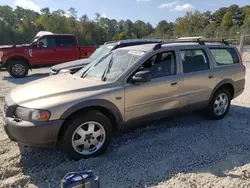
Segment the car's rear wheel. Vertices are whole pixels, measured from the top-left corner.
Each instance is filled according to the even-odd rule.
[[[75,119],[67,124],[67,128],[64,133],[61,146],[65,153],[71,158],[77,160],[84,158],[95,157],[100,155],[104,153],[110,144],[112,139],[112,126],[110,122],[107,117],[98,111],[90,111],[83,116]]]
[[[20,60],[17,60],[10,62],[7,67],[7,70],[12,77],[17,78],[22,78],[26,76],[28,74],[29,68],[28,64]]]
[[[221,88],[215,93],[208,106],[207,110],[207,114],[209,118],[214,119],[221,119],[225,117],[225,116],[228,112],[230,108],[231,102],[231,96],[229,92],[226,88]]]

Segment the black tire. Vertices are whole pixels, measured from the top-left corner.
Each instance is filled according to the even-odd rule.
[[[11,62],[10,62],[7,67],[7,70],[12,77],[17,78],[22,78],[26,76],[27,76],[29,69],[29,67],[27,63],[21,60],[15,60]],[[14,70],[14,68],[17,66],[21,67],[22,71],[18,71],[20,72],[18,73],[19,72]]]
[[[112,126],[109,120],[105,115],[98,111],[88,111],[85,115],[79,117],[73,118],[73,120],[72,121],[67,123],[66,126],[67,127],[63,134],[62,140],[60,145],[63,151],[67,154],[69,158],[76,160],[78,160],[84,158],[96,157],[99,156],[105,152],[109,146],[112,140]],[[89,121],[94,121],[98,123],[104,128],[105,132],[105,138],[102,146],[98,150],[93,153],[87,155],[78,153],[74,148],[72,142],[72,138],[74,134],[74,133],[80,126],[86,122],[91,122]]]
[[[214,119],[216,120],[224,118],[227,114],[230,108],[231,104],[231,100],[232,98],[229,91],[225,88],[222,88],[215,92],[215,93],[210,101],[208,106],[206,110],[206,114],[209,119]],[[227,96],[228,100],[228,104],[226,109],[223,113],[219,115],[215,112],[214,107],[215,109],[215,103],[216,99],[222,94],[225,94]]]

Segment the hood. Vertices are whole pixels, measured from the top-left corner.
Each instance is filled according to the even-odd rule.
[[[85,58],[87,59],[82,59],[68,62],[56,65],[51,67],[52,70],[58,71],[64,69],[70,69],[75,68],[82,67],[90,63],[93,60],[90,58]]]
[[[0,45],[0,49],[7,49],[14,48],[27,47],[31,45],[29,44],[24,44],[20,45]]]
[[[13,48],[14,45],[0,45],[0,49],[4,49]]]
[[[11,91],[11,96],[12,100],[17,104],[29,108],[41,108],[53,106],[53,103],[57,105],[61,103],[69,102],[73,100],[98,93],[102,90],[107,88],[102,86],[109,83],[96,80],[85,79],[69,74],[63,74],[54,76],[43,78],[23,85]]]

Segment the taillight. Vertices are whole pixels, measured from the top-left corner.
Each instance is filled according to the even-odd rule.
[[[241,55],[237,48],[235,48],[236,51],[238,55],[240,62],[242,65],[244,69],[244,72],[246,72],[246,68],[244,64],[243,65],[243,60]]]

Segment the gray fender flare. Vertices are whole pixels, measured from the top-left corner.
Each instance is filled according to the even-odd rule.
[[[109,101],[102,99],[91,99],[93,100],[83,101],[78,103],[72,106],[65,111],[60,117],[60,119],[65,119],[75,112],[84,108],[93,107],[101,107],[106,109],[113,113],[116,119],[116,121],[118,125],[122,123],[123,121],[123,119],[121,114],[118,108],[114,104]]]
[[[218,89],[219,88],[223,85],[226,84],[230,84],[234,87],[232,88],[236,88],[234,86],[234,81],[230,79],[227,79],[223,80],[217,84],[215,88],[213,90],[211,94],[210,99],[211,100],[213,96]]]

